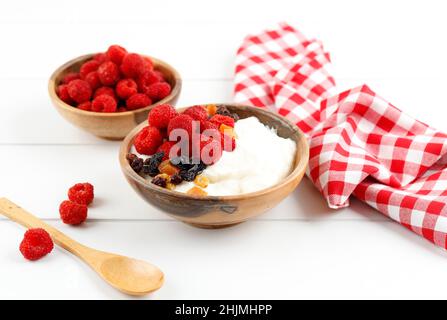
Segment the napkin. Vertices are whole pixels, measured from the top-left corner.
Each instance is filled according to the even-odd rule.
[[[274,29],[246,37],[237,52],[235,74],[235,100],[240,103],[247,104],[277,112],[297,125],[307,137],[310,145],[310,156],[307,174],[326,200],[330,208],[338,209],[348,206],[350,197],[354,196],[404,226],[436,244],[447,249],[447,135],[407,115],[387,101],[365,84],[340,93],[336,87],[336,82],[331,73],[330,54],[325,51],[321,42],[314,39],[309,39],[290,25],[283,23]]]

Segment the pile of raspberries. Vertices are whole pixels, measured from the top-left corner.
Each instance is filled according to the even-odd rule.
[[[171,87],[161,72],[155,69],[151,58],[134,53],[128,53],[126,49],[118,45],[111,45],[105,53],[98,53],[91,59],[82,64],[78,72],[71,72],[65,75],[58,86],[56,92],[60,99],[66,103],[81,110],[105,113],[130,111],[146,107],[168,96],[171,91]]]
[[[134,147],[138,153],[151,156],[157,153],[164,152],[163,160],[169,159],[171,148],[179,141],[174,137],[169,135],[176,129],[182,129],[188,134],[189,140],[189,150],[188,154],[192,157],[192,144],[196,142],[201,156],[203,148],[212,143],[215,147],[206,149],[216,151],[205,159],[199,159],[207,165],[213,164],[219,160],[223,151],[231,152],[236,148],[236,141],[233,129],[238,116],[229,112],[225,106],[207,105],[206,106],[198,105],[190,107],[181,113],[179,113],[169,104],[155,106],[149,113],[148,118],[148,126],[144,127],[136,136],[134,140]],[[192,140],[193,134],[193,130],[196,130],[197,141]],[[180,156],[179,153],[174,156]]]
[[[83,223],[86,220],[88,211],[87,206],[93,201],[94,195],[94,187],[89,183],[77,183],[68,190],[68,196],[69,200],[66,200],[61,203],[59,209],[60,217],[65,224],[76,225]],[[20,245],[20,251],[25,258],[32,261],[37,260],[47,255],[53,250],[54,246],[53,242],[48,232],[41,228],[36,228],[27,230]]]

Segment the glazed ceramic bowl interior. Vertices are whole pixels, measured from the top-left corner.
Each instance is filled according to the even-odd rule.
[[[95,54],[89,54],[74,59],[66,63],[57,69],[52,75],[49,81],[48,88],[50,97],[53,104],[62,117],[74,125],[86,131],[102,138],[117,140],[123,139],[136,125],[146,120],[149,110],[156,105],[167,103],[175,105],[179,97],[182,85],[182,81],[179,73],[171,66],[165,62],[156,58],[150,57],[154,65],[154,69],[159,70],[164,76],[166,80],[171,86],[171,93],[166,97],[156,103],[140,109],[125,112],[105,113],[86,111],[78,109],[66,103],[60,99],[56,93],[56,89],[65,75],[71,72],[78,72],[82,64],[92,58]]]
[[[279,136],[292,139],[297,145],[293,168],[289,175],[279,183],[266,189],[246,194],[227,196],[207,196],[203,197],[187,195],[187,194],[160,188],[133,171],[126,159],[126,154],[131,151],[135,135],[147,124],[143,123],[130,132],[121,145],[119,157],[121,168],[127,180],[132,187],[144,200],[175,218],[181,221],[195,226],[207,228],[220,228],[240,223],[258,215],[274,207],[294,190],[302,179],[308,162],[309,148],[304,134],[294,125],[281,116],[259,108],[230,104],[224,104],[230,111],[238,114],[241,119],[253,116],[257,117],[262,123],[276,129]],[[148,206],[148,215],[151,210]]]

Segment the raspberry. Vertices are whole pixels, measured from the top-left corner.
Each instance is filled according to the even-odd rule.
[[[219,115],[221,114],[216,114],[209,120],[212,122],[218,125],[219,126],[222,124],[224,124],[230,127],[234,127],[235,123],[235,120],[232,118],[227,116]]]
[[[108,113],[115,112],[117,108],[117,103],[115,99],[109,95],[105,94],[104,94],[97,96],[92,102],[92,111],[97,112],[104,112]]]
[[[77,108],[81,110],[87,111],[91,111],[91,102],[89,101],[85,101],[87,102],[84,102],[78,105]]]
[[[235,138],[229,135],[222,133],[221,134],[221,145],[223,150],[225,151],[232,152],[236,147],[236,142]]]
[[[149,57],[143,56],[144,61],[145,61],[147,71],[148,70],[153,70],[153,62],[151,58]]]
[[[126,101],[126,105],[129,111],[130,110],[134,110],[146,107],[152,104],[152,102],[150,98],[144,94],[138,93],[137,93],[129,97]]]
[[[106,86],[111,86],[115,84],[119,79],[120,75],[118,66],[114,63],[110,61],[105,61],[107,62],[102,63],[97,70],[101,83]]]
[[[59,210],[60,216],[62,220],[65,224],[76,225],[80,224],[86,220],[87,216],[88,209],[86,205],[80,204],[68,200],[64,200],[60,205]]]
[[[145,72],[139,76],[137,82],[139,91],[146,94],[149,87],[151,85],[158,82],[162,81],[163,79],[159,77],[159,75],[155,72],[151,70],[150,70],[146,72]]]
[[[95,60],[91,60],[86,62],[81,66],[79,74],[80,74],[81,79],[85,79],[86,76],[90,73],[97,70],[100,65],[101,64],[97,61]]]
[[[94,186],[89,183],[77,183],[68,190],[68,196],[69,200],[79,204],[88,205],[93,201],[94,195]]]
[[[164,129],[168,127],[170,120],[177,116],[177,112],[176,111],[171,105],[167,104],[160,104],[162,105],[155,106],[149,113],[148,120],[150,125],[156,127],[160,129]]]
[[[128,111],[127,108],[126,108],[122,106],[118,107],[116,112],[127,112]]]
[[[151,85],[147,88],[146,94],[154,101],[158,101],[166,97],[170,94],[171,90],[171,89],[170,85],[166,82],[159,82]]]
[[[218,130],[218,125],[210,121],[201,121],[201,125],[200,130],[201,128],[201,132],[205,132],[205,130]]]
[[[205,136],[201,136],[200,147],[200,158],[203,163],[207,165],[210,165],[215,163],[221,158],[222,154],[222,149],[221,142],[217,140]]]
[[[146,70],[146,62],[139,54],[133,53],[129,53],[124,56],[124,57],[120,68],[122,73],[127,77],[130,78],[136,78]]]
[[[138,92],[138,88],[137,84],[134,80],[130,79],[123,79],[118,82],[116,86],[116,93],[119,97],[123,99],[127,99]]]
[[[108,58],[107,57],[105,53],[98,53],[94,55],[93,59],[97,61],[102,64],[103,62],[107,61]]]
[[[190,138],[192,136],[192,132],[193,126],[192,128],[192,123],[194,120],[188,115],[184,114],[180,114],[170,120],[167,130],[169,136],[173,130],[177,129],[181,129],[186,130]]]
[[[68,93],[69,95],[75,102],[80,103],[84,102],[89,100],[92,94],[92,90],[90,86],[86,81],[78,79],[72,81],[67,85],[68,87]]]
[[[203,120],[207,120],[208,118],[207,112],[203,106],[196,105],[198,106],[193,106],[186,109],[183,113],[188,115],[192,117],[195,120],[199,120],[197,121]]]
[[[71,73],[66,74],[63,78],[61,82],[63,83],[61,84],[67,84],[73,80],[79,79],[80,77],[79,73],[73,72],[69,72]]]
[[[41,258],[50,253],[53,249],[54,245],[52,240],[48,232],[43,229],[39,228],[33,228],[35,229],[30,229],[25,232],[24,237],[20,245],[20,250],[23,256],[27,259],[33,261],[37,260]]]
[[[117,96],[116,98],[115,92],[112,88],[103,86],[103,87],[98,88],[95,92],[93,97],[95,98],[103,94],[108,95],[115,99],[116,102],[117,100]]]
[[[63,101],[68,104],[73,104],[73,100],[71,98],[68,92],[68,85],[64,84],[57,86],[56,92],[59,98]]]
[[[138,153],[142,154],[151,155],[155,153],[162,142],[162,137],[158,129],[154,127],[147,126],[142,129],[137,135],[134,141],[135,147]]]
[[[164,153],[164,155],[162,159],[163,161],[169,159],[169,155],[171,148],[177,143],[169,141],[165,141],[165,142],[161,144],[157,150],[157,153],[162,152]]]
[[[108,49],[106,53],[106,56],[114,63],[118,65],[120,65],[121,64],[124,57],[127,53],[127,50],[124,48],[118,45],[111,45]]]
[[[165,81],[165,77],[163,73],[161,71],[155,70],[154,72],[156,73],[160,80],[160,82]]]
[[[98,73],[96,71],[92,71],[94,72],[90,72],[85,78],[85,81],[88,82],[93,91],[94,90],[95,90],[101,86],[101,81],[100,81]]]

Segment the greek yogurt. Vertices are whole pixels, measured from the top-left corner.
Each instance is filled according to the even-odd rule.
[[[209,184],[204,190],[210,195],[217,196],[236,195],[253,192],[270,187],[276,184],[286,177],[291,171],[294,161],[296,150],[296,144],[292,139],[279,137],[275,129],[268,127],[263,124],[255,117],[249,117],[236,121],[234,130],[237,136],[236,140],[237,144],[233,152],[223,152],[222,157],[214,164],[207,167],[202,174],[209,179]],[[186,193],[190,189],[195,186],[194,182],[184,181],[176,186],[175,191]]]

